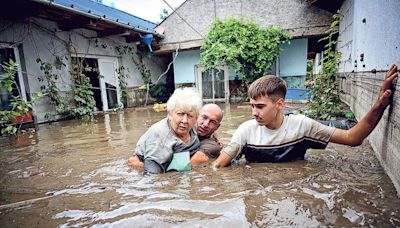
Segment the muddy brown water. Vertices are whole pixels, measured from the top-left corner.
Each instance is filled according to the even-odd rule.
[[[308,227],[400,227],[400,201],[391,182],[375,157],[368,143],[356,148],[330,144],[326,150],[308,150],[305,161],[276,164],[240,164],[214,172],[209,165],[195,167],[189,172],[173,172],[151,176],[143,176],[141,172],[128,168],[126,163],[139,137],[154,123],[166,116],[165,112],[155,112],[149,109],[129,109],[124,111],[98,115],[91,121],[76,120],[40,125],[36,133],[16,138],[0,138],[0,164],[0,227],[175,227],[266,227],[283,226]],[[250,118],[250,109],[246,106],[231,105],[224,107],[225,115],[222,125],[218,131],[224,142],[228,142],[233,132],[240,123]]]

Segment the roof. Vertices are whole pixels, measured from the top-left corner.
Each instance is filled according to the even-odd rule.
[[[72,9],[81,11],[112,20],[119,23],[151,31],[155,28],[157,24],[151,22],[138,17],[117,9],[89,0],[50,0],[46,2],[53,4],[59,4]]]
[[[74,29],[83,28],[96,31],[99,37],[114,36],[118,36],[125,37],[127,42],[135,42],[141,40],[142,35],[151,33],[159,38],[164,36],[154,31],[157,24],[122,11],[99,3],[88,0],[11,0],[3,3],[0,12],[0,18],[4,18],[12,20],[23,19],[29,17],[37,17],[42,18],[56,22],[61,30],[67,31]]]

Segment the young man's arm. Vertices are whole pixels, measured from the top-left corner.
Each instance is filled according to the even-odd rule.
[[[330,139],[330,143],[331,142],[352,146],[356,146],[360,145],[363,141],[372,131],[376,126],[380,120],[386,108],[390,103],[393,92],[393,82],[398,75],[397,70],[397,66],[393,64],[390,69],[387,73],[381,87],[380,91],[379,98],[368,112],[361,120],[360,122],[356,124],[352,129],[346,130],[336,129]]]
[[[240,150],[240,145],[236,143],[229,143],[221,152],[217,159],[212,163],[212,167],[215,168],[220,168],[228,166],[230,164],[231,160],[236,157]]]

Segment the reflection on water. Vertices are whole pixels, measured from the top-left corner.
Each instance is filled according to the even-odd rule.
[[[144,176],[139,172],[128,168],[126,163],[139,137],[155,122],[166,116],[165,112],[156,113],[147,109],[132,109],[121,112],[99,115],[92,121],[86,122],[75,120],[44,125],[40,125],[37,133],[16,138],[1,138],[0,169],[0,227],[79,227],[83,226],[104,227],[151,227],[155,226],[216,227],[224,226],[235,227],[293,226],[304,227],[335,226],[339,227],[360,226],[394,227],[400,226],[399,199],[392,184],[375,158],[368,143],[356,148],[330,144],[326,150],[312,150],[307,152],[307,160],[280,164],[240,164],[215,172],[207,165],[199,166],[188,172],[173,172],[151,176]],[[225,108],[225,115],[219,134],[225,143],[229,141],[231,135],[239,124],[250,117],[250,110],[245,106],[232,105]]]

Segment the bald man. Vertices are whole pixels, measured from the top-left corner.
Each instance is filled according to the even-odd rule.
[[[217,158],[224,145],[219,141],[216,131],[219,127],[223,117],[223,113],[221,109],[218,105],[214,104],[205,104],[199,112],[199,116],[197,120],[197,130],[198,136],[200,140],[200,147],[198,151],[190,158],[190,165],[197,165],[205,163],[211,158]],[[134,155],[128,159],[128,165],[136,169],[143,169],[143,162],[135,155]]]
[[[192,156],[190,161],[191,165],[196,165],[201,164],[207,162],[211,158],[216,158],[218,157],[223,146],[219,140],[217,135],[215,131],[219,128],[221,122],[223,117],[223,114],[221,109],[218,105],[214,104],[205,104],[199,112],[199,116],[197,120],[197,130],[198,136],[200,140],[200,146],[199,150]]]

